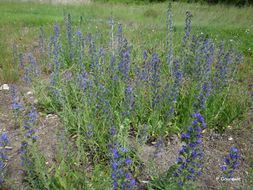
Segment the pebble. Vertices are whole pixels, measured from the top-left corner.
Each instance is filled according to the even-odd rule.
[[[49,118],[53,116],[53,114],[50,114],[46,115],[46,118]]]
[[[46,119],[52,118],[53,119],[59,117],[56,115],[52,114],[48,114],[47,116],[46,114]]]
[[[8,84],[3,84],[0,88],[0,90],[4,90],[9,91],[10,88]]]
[[[37,104],[38,102],[38,100],[36,99],[34,99],[34,104]]]
[[[228,129],[232,129],[232,126],[228,125],[227,127]]]
[[[231,141],[234,139],[231,137],[229,137],[228,140]]]
[[[26,95],[30,96],[28,95],[33,95],[33,92],[32,91],[28,91],[26,94]]]

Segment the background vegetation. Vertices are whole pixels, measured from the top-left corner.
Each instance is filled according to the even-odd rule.
[[[248,6],[253,4],[253,2],[250,0],[118,0],[120,1],[114,0],[95,0],[93,1],[102,2],[109,2],[120,3],[118,2],[125,3],[145,3],[149,2],[149,3],[166,2],[176,2],[193,3],[199,3],[204,4],[202,3],[213,4],[223,4],[239,6]]]

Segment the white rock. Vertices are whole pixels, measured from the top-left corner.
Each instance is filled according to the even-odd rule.
[[[36,99],[34,99],[34,104],[37,104],[38,102],[38,100]]]
[[[231,141],[234,139],[231,137],[229,137],[228,140]]]
[[[8,91],[10,88],[8,84],[3,84],[0,88],[0,90],[4,90]]]
[[[53,114],[50,114],[46,115],[46,118],[49,118],[53,116]]]
[[[33,95],[33,92],[31,91],[29,91],[25,94],[28,95]]]
[[[47,116],[46,114],[46,119],[53,119],[59,117],[56,115],[52,114],[48,114]]]
[[[148,184],[150,182],[148,181],[142,180],[141,182],[145,184]]]

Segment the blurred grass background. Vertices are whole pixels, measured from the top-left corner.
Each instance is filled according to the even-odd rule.
[[[38,43],[38,35],[40,26],[43,26],[45,31],[52,31],[52,26],[55,22],[64,23],[63,18],[65,13],[71,13],[74,22],[83,22],[83,27],[85,31],[99,30],[108,30],[109,26],[108,22],[110,15],[117,21],[122,23],[127,36],[136,47],[158,47],[165,38],[166,22],[166,13],[168,2],[161,3],[133,4],[93,2],[89,3],[75,4],[71,5],[36,2],[32,1],[24,2],[1,0],[0,6],[0,82],[13,82],[18,80],[18,72],[13,59],[13,49],[17,46],[18,51],[33,49]],[[217,41],[224,40],[240,49],[243,53],[245,57],[244,61],[251,62],[253,46],[252,42],[253,38],[253,20],[250,19],[253,13],[253,7],[250,6],[242,8],[220,4],[216,5],[200,4],[196,3],[190,4],[178,2],[173,2],[172,6],[174,15],[175,34],[175,38],[180,38],[184,28],[184,15],[187,10],[191,11],[193,15],[193,30],[197,33],[203,33],[211,37]],[[244,72],[249,73],[251,69],[246,64]],[[22,44],[33,44],[29,47]]]

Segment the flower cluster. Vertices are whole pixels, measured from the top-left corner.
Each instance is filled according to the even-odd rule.
[[[6,160],[7,162],[8,158],[6,154],[7,146],[9,142],[9,141],[7,133],[2,133],[0,137],[0,188],[4,181],[5,169],[4,171],[6,164]]]
[[[23,128],[24,128],[26,132],[25,137],[29,139],[32,139],[32,141],[36,141],[37,140],[37,136],[35,134],[34,126],[36,122],[38,115],[38,114],[35,107],[33,105],[31,109],[29,112],[26,116],[26,120],[24,121]]]
[[[174,177],[177,178],[178,184],[179,186],[183,186],[186,181],[194,181],[196,180],[198,176],[202,174],[201,169],[202,171],[202,159],[204,155],[203,151],[202,150],[202,140],[201,142],[202,135],[202,131],[205,127],[206,129],[206,124],[203,117],[202,117],[200,113],[197,113],[193,115],[193,117],[194,121],[193,121],[191,126],[189,126],[187,132],[181,134],[181,138],[184,144],[181,149],[179,153],[179,157],[177,159],[177,163],[178,167],[177,168],[173,174]]]
[[[205,108],[206,104],[206,102],[208,98],[210,95],[211,89],[212,91],[211,87],[211,83],[210,81],[206,81],[202,84],[202,88],[197,98],[196,99],[196,103],[193,104],[195,105],[193,105],[196,112],[200,110]]]
[[[30,143],[34,143],[37,139],[38,138],[35,133],[34,124],[35,126],[38,115],[35,107],[33,106],[26,116],[25,115],[25,119],[23,123],[23,128],[25,131],[25,139],[21,144],[19,151],[21,159],[21,165],[25,167],[27,167],[31,165],[31,161],[28,154],[29,152],[28,150]]]
[[[24,56],[21,52],[19,55],[19,68],[23,70],[24,68]]]
[[[148,60],[148,54],[147,50],[144,50],[143,53],[143,65],[142,67],[136,66],[135,68],[135,72],[137,80],[139,83],[143,83],[143,81],[145,85],[149,85],[148,84],[151,79],[152,73],[152,65],[151,61]]]
[[[71,16],[72,15],[68,14],[65,19],[66,26],[67,32],[66,30],[68,44],[69,60],[72,61],[73,57],[72,40],[73,42],[72,25]]]
[[[121,145],[115,140],[117,131],[115,127],[112,127],[109,132],[112,139],[111,138],[111,142],[109,145],[109,151],[111,155],[111,164],[112,174],[111,176],[113,181],[112,186],[113,189],[131,189],[135,187],[135,180],[131,174],[131,170],[132,160],[127,156],[128,150],[129,152],[128,148],[125,148]]]
[[[187,11],[186,13],[185,26],[184,31],[185,29],[185,35],[183,39],[183,45],[187,45],[186,44],[189,38],[191,31],[192,27],[191,24],[191,20],[192,16],[191,12]]]
[[[23,110],[23,106],[22,105],[19,101],[17,95],[17,87],[14,85],[12,85],[10,90],[12,99],[12,109],[14,113],[14,115],[17,119],[19,112]]]
[[[167,45],[166,43],[168,53],[167,56],[167,63],[170,69],[172,63],[173,57],[173,21],[172,16],[173,18],[171,3],[170,3],[168,8],[167,10],[166,27],[167,33],[166,37],[167,39],[166,41]]]
[[[54,27],[54,35],[50,40],[50,46],[49,51],[50,49],[49,56],[50,62],[52,62],[51,65],[53,71],[52,74],[50,82],[50,87],[53,94],[55,98],[61,98],[60,96],[60,92],[58,88],[58,82],[60,79],[59,68],[60,70],[60,55],[61,51],[60,36],[60,26],[57,24],[55,24]]]
[[[26,166],[29,161],[27,153],[28,151],[27,152],[28,147],[28,143],[27,142],[23,142],[22,141],[21,146],[19,150],[21,161],[21,166]]]
[[[39,40],[39,46],[41,55],[45,55],[44,54],[46,51],[45,42],[46,44],[45,39],[46,37],[45,32],[43,28],[44,27],[40,27]]]
[[[24,81],[27,83],[30,83],[32,81],[32,77],[36,77],[40,75],[40,69],[38,64],[35,58],[31,52],[27,54],[29,55],[28,56],[29,66],[25,67],[23,61],[24,63],[24,59],[22,55],[20,55],[20,68],[24,69],[24,73],[23,80]]]
[[[125,89],[125,111],[126,115],[129,115],[132,109],[133,109],[134,101],[133,87],[130,85],[128,85]]]
[[[118,70],[121,77],[124,82],[127,82],[129,80],[129,76],[131,61],[131,50],[126,39],[123,39],[122,46],[120,49],[120,61],[118,66]]]
[[[132,175],[130,169],[130,168],[132,164],[132,160],[126,156],[128,149],[126,148],[124,148],[116,143],[109,145],[109,149],[112,156],[111,162],[112,174],[111,176],[113,181],[112,188],[115,189],[132,189],[135,185],[135,180]]]
[[[84,49],[85,47],[84,38],[82,33],[79,29],[76,33],[76,42],[78,58],[78,63],[80,67],[80,69],[84,69],[86,67],[83,65],[84,55]]]
[[[153,98],[152,102],[152,106],[153,108],[157,105],[158,105],[160,97],[159,95],[160,81],[160,71],[161,73],[160,64],[160,60],[158,56],[158,54],[154,53],[152,56],[152,58],[151,63],[150,63],[152,67],[152,71],[151,84]]]
[[[222,42],[219,47],[218,55],[218,59],[216,64],[215,67],[214,82],[214,86],[217,91],[221,91],[223,88],[224,87],[228,85],[229,81],[229,80],[233,79],[233,78],[237,72],[238,68],[242,60],[242,54],[240,53],[236,53],[235,50],[231,49],[230,49],[227,51],[225,51],[224,44],[224,42]]]
[[[225,156],[224,161],[224,165],[220,167],[223,172],[224,177],[228,178],[232,178],[235,171],[238,167],[240,163],[240,157],[238,149],[234,147],[233,146],[230,150],[230,151],[229,155]]]

